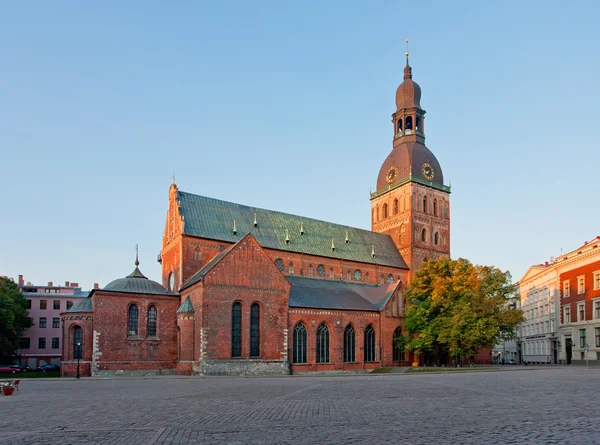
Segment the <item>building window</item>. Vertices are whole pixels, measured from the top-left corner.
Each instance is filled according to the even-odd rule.
[[[46,328],[46,317],[40,317],[39,320],[39,328]]]
[[[585,281],[583,275],[582,277],[578,277],[578,294],[581,294],[585,292]]]
[[[392,274],[389,274],[387,277],[387,283],[391,284],[392,283],[394,282],[394,278]]]
[[[157,335],[157,311],[156,307],[153,305],[148,308],[148,320],[147,335],[150,337],[156,337]]]
[[[600,301],[597,301],[593,304],[595,304],[595,317],[596,319],[600,319]]]
[[[279,258],[275,260],[274,263],[279,270],[283,272],[284,268],[285,270],[285,265],[282,259],[280,258]]]
[[[83,345],[82,339],[83,335],[82,328],[78,326],[76,326],[73,331],[73,359],[81,359],[82,357],[82,343]]]
[[[386,202],[383,206],[383,217],[384,219],[388,217],[388,206]]]
[[[38,348],[41,349],[45,349],[46,347],[46,338],[42,337],[38,338]]]
[[[585,305],[583,304],[579,304],[578,309],[578,315],[579,313],[578,321],[585,321]]]
[[[31,309],[32,305],[31,307],[31,300],[26,300],[27,302],[27,309]]]
[[[355,332],[352,326],[348,325],[344,331],[344,343],[343,347],[344,353],[344,362],[348,363],[356,361],[355,352]]]
[[[194,261],[200,261],[201,259],[201,253],[199,249],[197,248],[196,248],[193,255]]]
[[[396,299],[394,298],[393,297],[391,305],[392,307],[392,316],[397,316],[397,312]]]
[[[73,306],[73,302],[71,301],[67,301],[66,305],[66,309],[68,310]]]
[[[396,328],[393,334],[393,340],[392,338],[393,343],[392,348],[393,346],[393,361],[396,362],[402,360],[404,351],[402,347],[399,347],[397,342],[396,339],[398,339],[402,337],[402,332],[400,327]]]
[[[53,317],[52,322],[52,328],[60,328],[60,318],[56,317]]]
[[[380,277],[380,283],[381,285],[385,284],[385,278],[383,274],[381,274]]]
[[[324,277],[323,276],[325,275],[325,268],[323,264],[319,264],[317,267],[317,272],[318,276]]]
[[[60,310],[60,302],[61,304],[60,300],[53,300],[53,309],[56,310]]]
[[[352,272],[349,270],[347,270],[347,281],[351,281],[352,277]]]
[[[294,274],[294,266],[292,262],[290,262],[288,266],[288,273],[290,274]]]
[[[302,323],[298,323],[294,328],[293,339],[293,359],[294,363],[307,363],[307,332],[305,327]]]
[[[310,265],[308,267],[308,275],[309,277],[313,277],[314,276],[314,272],[313,267],[314,266]]]
[[[256,357],[260,356],[260,309],[258,304],[254,303],[251,307],[250,318],[250,357]]]
[[[446,234],[444,233],[442,233],[442,245],[445,246],[446,246],[447,243],[446,238]]]
[[[438,200],[434,199],[433,204],[433,210],[434,216],[438,216],[438,210],[437,201]]]
[[[129,319],[128,326],[128,335],[133,336],[137,336],[138,334],[138,310],[137,305],[133,304],[129,306],[128,321]]]
[[[376,354],[375,353],[375,332],[372,326],[370,324],[366,329],[364,333],[365,339],[364,349],[365,353],[365,362],[374,362]]]
[[[569,306],[565,306],[564,309],[564,316],[565,324],[569,324],[571,322],[570,315],[570,308]]]
[[[353,276],[354,274],[354,279],[357,281],[361,281],[362,277],[362,275],[361,271],[357,269],[356,271],[355,269]]]
[[[568,298],[570,295],[570,285],[569,281],[564,281],[563,284],[563,296],[564,298]]]
[[[423,200],[423,211],[424,213],[428,213],[428,209],[427,206],[428,202],[427,201],[427,197],[424,197]]]
[[[235,302],[232,307],[232,357],[241,357],[241,345],[242,341],[241,334],[242,323],[241,316],[241,303]]]
[[[423,228],[421,234],[421,240],[422,242],[426,242],[427,240],[427,233],[425,228]]]
[[[330,339],[328,327],[323,323],[317,328],[317,338],[316,351],[317,355],[316,360],[317,363],[329,363],[330,359],[329,352],[329,347]]]
[[[439,234],[437,231],[434,235],[434,244],[437,245],[439,244]]]
[[[595,328],[595,343],[596,347],[600,347],[600,328]]]
[[[398,212],[398,199],[394,199],[394,214],[397,214]]]
[[[30,349],[31,341],[30,343],[30,338],[21,338],[20,341],[19,345],[20,349]]]
[[[40,309],[42,310],[46,310],[47,308],[47,300],[40,300]]]
[[[52,339],[52,349],[59,349],[59,338],[55,337],[53,338]]]
[[[579,347],[581,348],[585,348],[586,344],[586,329],[580,329],[579,332]]]
[[[334,269],[332,268],[330,268],[329,273],[329,277],[330,279],[334,279]]]

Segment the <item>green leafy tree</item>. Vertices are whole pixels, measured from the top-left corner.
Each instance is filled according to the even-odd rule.
[[[414,275],[407,290],[407,309],[405,317],[406,337],[403,341],[407,350],[434,355],[439,357],[446,354],[454,357],[474,355],[478,350],[492,347],[501,339],[507,339],[513,337],[515,326],[523,320],[523,311],[509,308],[509,299],[515,295],[515,289],[509,273],[490,266],[477,266],[464,259],[453,260],[446,257],[424,262]]]
[[[8,362],[15,356],[19,340],[26,329],[32,326],[32,321],[28,316],[27,301],[19,291],[18,286],[12,281],[6,278],[0,278],[0,362]]]

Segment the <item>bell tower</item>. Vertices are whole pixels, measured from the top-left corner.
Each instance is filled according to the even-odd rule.
[[[370,197],[372,208],[372,231],[389,234],[413,273],[424,260],[450,255],[450,187],[444,185],[442,169],[436,157],[425,145],[425,132],[424,127],[425,111],[420,106],[421,90],[418,84],[412,80],[412,69],[409,63],[409,54],[407,50],[403,81],[396,91],[396,109],[392,116],[392,121],[394,134],[392,151],[382,164],[377,181],[377,189]]]

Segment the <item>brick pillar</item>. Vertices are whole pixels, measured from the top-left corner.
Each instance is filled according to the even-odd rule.
[[[194,333],[195,325],[195,318],[193,312],[178,312],[177,315],[178,337],[178,355],[177,374],[186,375],[191,375],[194,356],[195,344],[195,337]]]

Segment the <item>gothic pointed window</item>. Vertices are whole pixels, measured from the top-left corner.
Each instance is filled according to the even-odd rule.
[[[387,203],[384,203],[383,208],[383,217],[384,219],[388,217],[388,207]]]
[[[348,325],[344,331],[344,343],[343,347],[344,357],[344,362],[349,363],[356,361],[355,350],[356,345],[355,336],[355,332],[352,325]]]
[[[83,332],[81,327],[77,326],[73,330],[73,359],[82,359],[83,336]]]
[[[394,214],[397,214],[399,209],[398,208],[398,199],[394,199]]]
[[[317,328],[317,339],[316,350],[317,354],[316,361],[318,363],[329,363],[330,360],[329,353],[330,337],[328,327],[323,323]]]
[[[439,234],[437,231],[434,235],[434,244],[437,245],[439,244]]]
[[[157,312],[156,307],[153,305],[149,307],[148,312],[148,320],[147,335],[150,337],[156,337],[157,333]]]
[[[383,274],[381,274],[380,277],[380,284],[382,284],[382,286],[385,282],[385,278]]]
[[[433,204],[433,212],[434,216],[438,216],[438,211],[437,200],[434,199]]]
[[[424,197],[423,200],[423,211],[424,213],[428,213],[427,202],[427,197]]]
[[[421,240],[422,242],[426,242],[427,240],[427,233],[425,228],[423,228],[421,234]]]
[[[194,256],[193,254],[194,261],[200,261],[201,259],[201,253],[199,248],[196,248],[194,251]]]
[[[137,305],[133,304],[129,306],[128,315],[128,335],[133,336],[138,336],[138,310]]]
[[[232,357],[240,357],[241,355],[242,334],[241,330],[242,326],[241,313],[241,303],[235,302],[232,306],[232,327],[231,336],[232,346],[231,353]]]
[[[294,266],[292,262],[290,262],[288,266],[288,273],[290,274],[294,274]]]
[[[305,327],[302,323],[298,323],[294,328],[293,335],[293,363],[307,363],[307,332]]]
[[[397,327],[394,332],[393,335],[392,341],[393,355],[393,360],[394,362],[398,362],[402,360],[403,358],[404,352],[403,348],[398,346],[398,341],[396,340],[402,338],[402,332],[400,327]]]
[[[365,330],[364,335],[365,337],[364,342],[365,362],[374,362],[376,357],[375,350],[376,339],[375,338],[375,332],[372,326],[370,324]]]
[[[312,264],[311,266],[310,264],[308,267],[308,275],[309,277],[313,277],[314,273]]]
[[[334,274],[334,269],[332,268],[330,268],[329,273],[329,277],[330,279],[334,279],[335,275]]]
[[[444,233],[442,233],[442,245],[445,246],[446,246],[447,241],[446,240],[446,234]]]
[[[251,307],[250,320],[250,357],[256,357],[260,356],[260,309],[258,304],[254,303]]]

